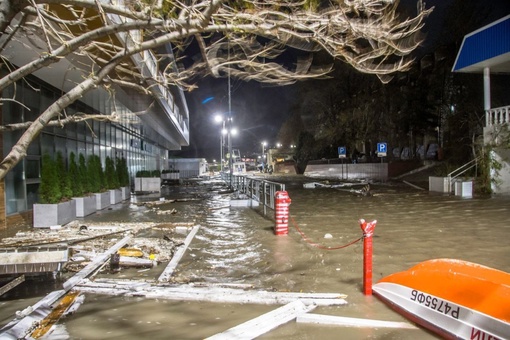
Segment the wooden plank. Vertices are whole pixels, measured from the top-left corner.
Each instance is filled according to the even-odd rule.
[[[79,282],[83,279],[89,276],[95,269],[99,267],[110,258],[111,255],[115,253],[126,244],[132,240],[132,236],[126,236],[105,252],[99,255],[90,263],[63,284],[64,290],[68,291],[72,288]]]
[[[0,296],[4,294],[18,285],[25,281],[25,276],[23,275],[21,275],[19,276],[8,283],[1,287],[0,288]]]
[[[244,323],[207,338],[209,340],[226,340],[230,339],[234,340],[241,339],[253,339],[262,335],[283,324],[295,319],[300,315],[315,309],[316,305],[305,305],[301,300],[296,300],[272,311],[255,318]]]
[[[320,306],[342,305],[347,304],[344,294],[330,293],[307,293],[277,292],[258,290],[237,289],[220,287],[195,287],[187,285],[174,285],[170,286],[156,285],[151,285],[147,282],[139,282],[130,284],[126,281],[117,283],[110,280],[110,282],[99,282],[83,281],[74,288],[84,292],[99,294],[129,296],[133,296],[157,299],[163,299],[185,301],[202,301],[226,303],[276,304],[286,304],[297,300],[301,300],[306,304],[314,304]]]
[[[63,285],[64,289],[51,292],[32,306],[27,307],[22,313],[22,318],[13,320],[1,329],[0,339],[20,339],[24,338],[34,329],[34,325],[38,324],[52,312],[54,303],[60,299],[77,284],[88,276],[107,261],[111,254],[115,253],[132,239],[132,236],[126,236],[105,252],[96,257],[92,262],[68,280]]]
[[[35,339],[40,338],[48,333],[51,328],[56,324],[68,309],[73,305],[75,301],[81,293],[79,292],[70,292],[63,297],[57,306],[53,309],[49,315],[42,320],[38,325],[36,329],[32,332],[31,337]]]
[[[307,323],[322,324],[352,327],[377,328],[388,328],[411,329],[419,329],[415,326],[407,322],[400,322],[384,321],[369,319],[354,318],[337,316],[326,315],[316,314],[303,314],[298,316],[296,322],[301,323]]]
[[[176,268],[179,262],[183,256],[189,245],[198,231],[201,226],[194,226],[186,238],[183,246],[178,249],[174,254],[171,260],[167,266],[158,279],[159,282],[167,282],[172,275]]]

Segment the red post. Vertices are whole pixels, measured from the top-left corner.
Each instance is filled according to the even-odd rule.
[[[376,220],[367,223],[364,219],[359,219],[360,225],[363,232],[363,290],[364,295],[372,295],[372,258],[373,248],[372,246],[373,240],[372,236],[377,222]]]
[[[289,206],[291,201],[286,191],[277,191],[275,194],[275,235],[288,235]]]

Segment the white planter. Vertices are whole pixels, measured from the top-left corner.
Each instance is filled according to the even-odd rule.
[[[448,177],[441,177],[429,176],[429,191],[433,192],[448,193],[450,192],[449,182]]]
[[[135,192],[160,192],[161,188],[161,178],[140,177],[136,177],[135,180]]]
[[[120,203],[122,200],[122,191],[119,189],[111,189],[113,190],[109,190],[110,196],[110,204],[113,205]]]
[[[91,196],[80,197],[76,197],[72,199],[76,201],[76,217],[84,217],[96,212],[96,196],[94,195],[89,195]]]
[[[96,196],[96,210],[102,210],[110,206],[111,205],[110,200],[110,193],[111,192],[107,191],[103,193],[97,193],[93,194]]]
[[[33,204],[33,228],[48,228],[51,226],[64,225],[74,220],[76,216],[76,201],[70,199],[70,201],[54,204]]]
[[[167,173],[161,174],[161,178],[164,180],[179,180],[180,178],[180,174],[179,172],[175,172],[173,173]]]
[[[130,192],[130,187],[128,186],[126,187],[122,187],[120,188],[122,195],[122,201],[129,200],[131,195]]]

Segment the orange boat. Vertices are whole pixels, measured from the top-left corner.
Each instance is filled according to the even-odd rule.
[[[406,271],[393,274],[382,279],[373,286],[374,293],[383,301],[412,321],[448,339],[466,339],[487,340],[510,339],[510,274],[491,268],[477,264],[459,260],[449,259],[435,259],[420,263]]]

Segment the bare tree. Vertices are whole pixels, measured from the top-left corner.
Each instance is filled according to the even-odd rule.
[[[0,80],[0,93],[20,80],[65,58],[72,59],[75,68],[82,72],[82,80],[56,100],[35,120],[14,125],[2,126],[2,130],[24,129],[24,133],[0,164],[0,180],[26,155],[28,146],[46,126],[88,119],[118,120],[119,116],[66,116],[65,108],[92,89],[102,86],[111,91],[117,86],[133,88],[151,95],[151,87],[158,85],[173,85],[192,90],[197,76],[224,77],[228,75],[245,80],[254,80],[276,85],[283,85],[310,78],[326,78],[332,65],[316,65],[314,55],[318,52],[326,52],[331,58],[342,60],[361,72],[377,75],[383,82],[387,82],[395,72],[408,70],[412,61],[408,55],[421,43],[420,30],[432,9],[425,9],[421,0],[417,0],[418,9],[415,17],[401,20],[397,13],[398,0],[343,0],[323,6],[319,0],[289,1],[226,1],[218,0],[168,1],[128,0],[117,2],[102,0],[5,0],[0,2],[0,64],[7,73]],[[150,50],[158,61],[170,60],[157,76],[151,78],[132,67],[131,57]],[[20,65],[9,54],[9,44],[18,40],[25,45],[31,37],[37,37],[37,44],[32,44],[41,51],[36,58]],[[289,49],[302,51],[295,60],[289,60],[285,54]],[[169,51],[160,47],[172,44],[175,55],[168,59]],[[198,51],[191,64],[188,57],[193,45]],[[22,105],[13,98],[2,98],[0,103],[10,100]]]

